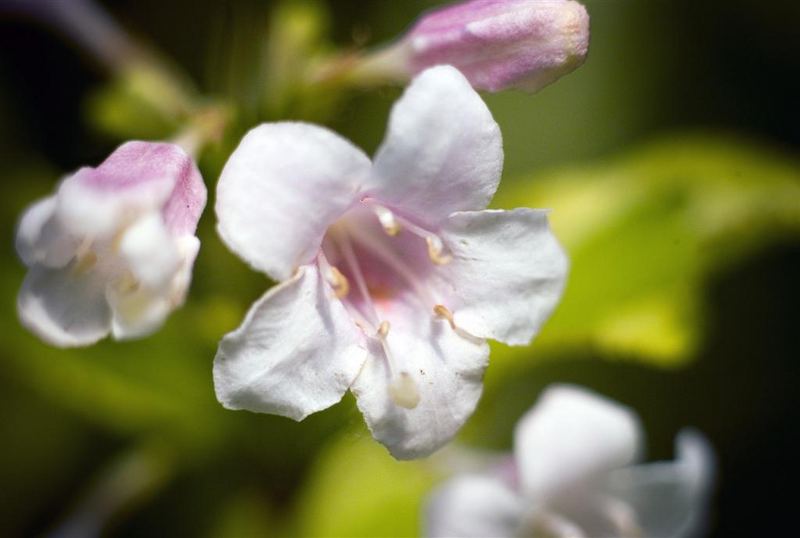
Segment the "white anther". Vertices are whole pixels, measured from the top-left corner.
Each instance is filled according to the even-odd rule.
[[[413,409],[419,404],[420,396],[417,385],[412,377],[406,372],[401,372],[392,382],[389,386],[389,394],[393,402],[397,405],[406,409]]]
[[[377,216],[385,232],[390,236],[395,236],[400,232],[401,228],[400,224],[392,211],[380,205],[372,205],[373,209]]]
[[[86,251],[80,254],[76,258],[76,262],[72,269],[74,274],[80,274],[86,272],[92,268],[97,262],[98,258],[94,251],[90,250],[86,250]]]
[[[335,296],[340,299],[346,297],[349,293],[350,287],[348,279],[334,266],[329,266],[326,276],[326,279],[333,289]]]
[[[429,235],[425,238],[427,246],[428,254],[433,262],[438,265],[444,265],[452,261],[452,257],[448,254],[443,253],[444,247],[440,237],[433,235]]]
[[[384,320],[385,321],[381,321],[378,327],[376,335],[378,338],[385,339],[388,335],[390,329],[390,325],[388,321]]]

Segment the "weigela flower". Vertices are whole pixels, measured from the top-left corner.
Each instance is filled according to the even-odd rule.
[[[19,224],[16,241],[17,251],[29,270],[18,296],[18,313],[23,324],[48,343],[63,347],[91,344],[111,333],[117,339],[141,337],[157,329],[171,311],[183,302],[191,277],[191,271],[200,243],[194,233],[206,201],[206,189],[194,161],[176,144],[137,142],[124,143],[96,168],[82,168],[62,181],[54,195],[38,201],[26,210]]]
[[[443,65],[420,74],[394,106],[385,139],[373,162],[352,144],[324,128],[301,123],[266,123],[249,132],[227,162],[218,184],[216,207],[219,233],[230,248],[257,269],[282,282],[254,304],[241,326],[222,340],[214,364],[214,379],[218,398],[226,407],[283,415],[297,420],[334,404],[350,388],[373,435],[399,459],[425,456],[449,441],[473,411],[480,395],[489,352],[485,337],[513,344],[527,344],[553,309],[561,293],[567,266],[566,258],[548,228],[545,210],[484,210],[499,184],[503,156],[500,132],[485,104],[457,69]]]
[[[460,475],[446,483],[432,495],[427,507],[426,535],[433,537],[511,537],[515,536],[574,537],[628,536],[665,538],[692,535],[702,529],[706,504],[714,473],[714,457],[705,439],[696,431],[684,430],[677,436],[677,461],[636,464],[641,450],[642,436],[637,418],[629,409],[578,387],[557,386],[548,389],[537,404],[516,425],[514,455],[482,472]]]
[[[474,0],[457,3],[425,14],[398,43],[374,57],[389,67],[414,73],[438,64],[448,64],[457,67],[476,88],[491,91],[515,88],[531,91],[537,91],[580,66],[586,58],[589,41],[589,16],[582,5],[572,0]]]

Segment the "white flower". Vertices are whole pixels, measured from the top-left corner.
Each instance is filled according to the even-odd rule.
[[[63,347],[92,344],[110,333],[117,339],[141,337],[156,330],[171,311],[182,303],[191,278],[191,269],[199,248],[194,232],[206,200],[206,190],[199,172],[192,159],[178,146],[166,143],[128,142],[121,146],[96,168],[82,168],[61,182],[56,193],[33,204],[22,216],[17,232],[16,245],[19,255],[29,270],[18,296],[18,313],[23,324],[47,343]]]
[[[426,456],[451,439],[473,411],[480,396],[489,352],[485,337],[513,344],[527,344],[553,309],[561,293],[567,266],[566,258],[547,226],[546,212],[532,209],[485,210],[499,183],[503,158],[500,132],[485,104],[457,70],[443,65],[420,74],[393,108],[387,135],[373,162],[352,144],[324,128],[300,123],[268,123],[249,131],[228,162],[217,185],[218,232],[229,247],[258,270],[281,282],[253,305],[242,326],[222,339],[215,362],[214,377],[218,399],[228,408],[278,414],[298,420],[338,402],[346,390],[351,389],[373,435],[399,459]]]
[[[432,537],[510,537],[514,536],[555,537],[650,537],[663,538],[692,535],[702,530],[705,508],[714,473],[714,459],[710,447],[699,433],[685,429],[679,434],[676,443],[677,461],[637,464],[642,442],[638,418],[628,409],[578,387],[557,386],[547,390],[538,403],[517,423],[513,457],[484,473],[465,474],[451,479],[433,494],[427,506],[426,535]]]

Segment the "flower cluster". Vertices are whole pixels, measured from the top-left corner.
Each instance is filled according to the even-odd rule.
[[[249,131],[231,154],[216,185],[217,232],[231,251],[278,283],[253,304],[240,326],[221,339],[212,367],[218,401],[227,408],[274,414],[300,420],[338,402],[350,390],[373,436],[399,460],[426,457],[449,442],[473,413],[481,396],[490,339],[511,345],[528,345],[556,307],[567,279],[568,259],[549,228],[546,209],[486,209],[499,186],[504,156],[500,129],[476,90],[539,89],[579,66],[587,55],[589,30],[586,9],[573,0],[470,0],[426,14],[397,43],[352,69],[351,76],[385,73],[410,83],[392,109],[385,137],[373,159],[327,128],[300,122],[263,123]],[[28,271],[17,300],[21,323],[47,343],[63,347],[90,345],[110,334],[116,339],[139,338],[154,332],[185,298],[200,243],[194,232],[206,202],[206,188],[193,158],[175,143],[125,142],[96,168],[83,168],[63,179],[54,194],[28,207],[19,224],[15,246]],[[701,435],[686,430],[677,437],[677,461],[638,465],[642,443],[637,418],[629,409],[573,386],[552,387],[517,426],[514,455],[482,471],[452,479],[431,496],[426,531],[430,536],[679,536],[699,528],[713,473],[712,453]]]

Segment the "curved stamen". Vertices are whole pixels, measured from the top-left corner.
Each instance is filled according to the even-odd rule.
[[[339,248],[350,270],[363,301],[368,307],[375,333],[373,337],[379,340],[385,357],[388,371],[392,379],[388,388],[389,396],[396,405],[409,409],[413,409],[419,404],[420,396],[416,384],[408,372],[400,369],[390,349],[387,339],[390,329],[390,323],[385,320],[378,321],[380,317],[370,295],[362,272],[347,232],[342,232],[331,238]]]
[[[397,235],[401,228],[406,229],[413,234],[425,240],[427,246],[429,258],[437,265],[444,265],[452,261],[452,256],[444,252],[444,244],[440,237],[436,234],[419,226],[405,218],[396,214],[384,206],[378,204],[370,199],[365,199],[361,202],[369,206],[376,214],[382,226],[388,235],[393,236]]]
[[[334,266],[330,264],[323,252],[319,252],[319,263],[323,276],[332,288],[336,297],[342,299],[348,295],[350,290],[349,280]]]
[[[380,241],[368,234],[362,233],[352,230],[351,235],[356,242],[368,249],[385,263],[399,275],[407,284],[411,286],[420,301],[421,305],[427,310],[431,305],[436,303],[430,292],[420,284],[417,276],[411,267],[390,248]]]

